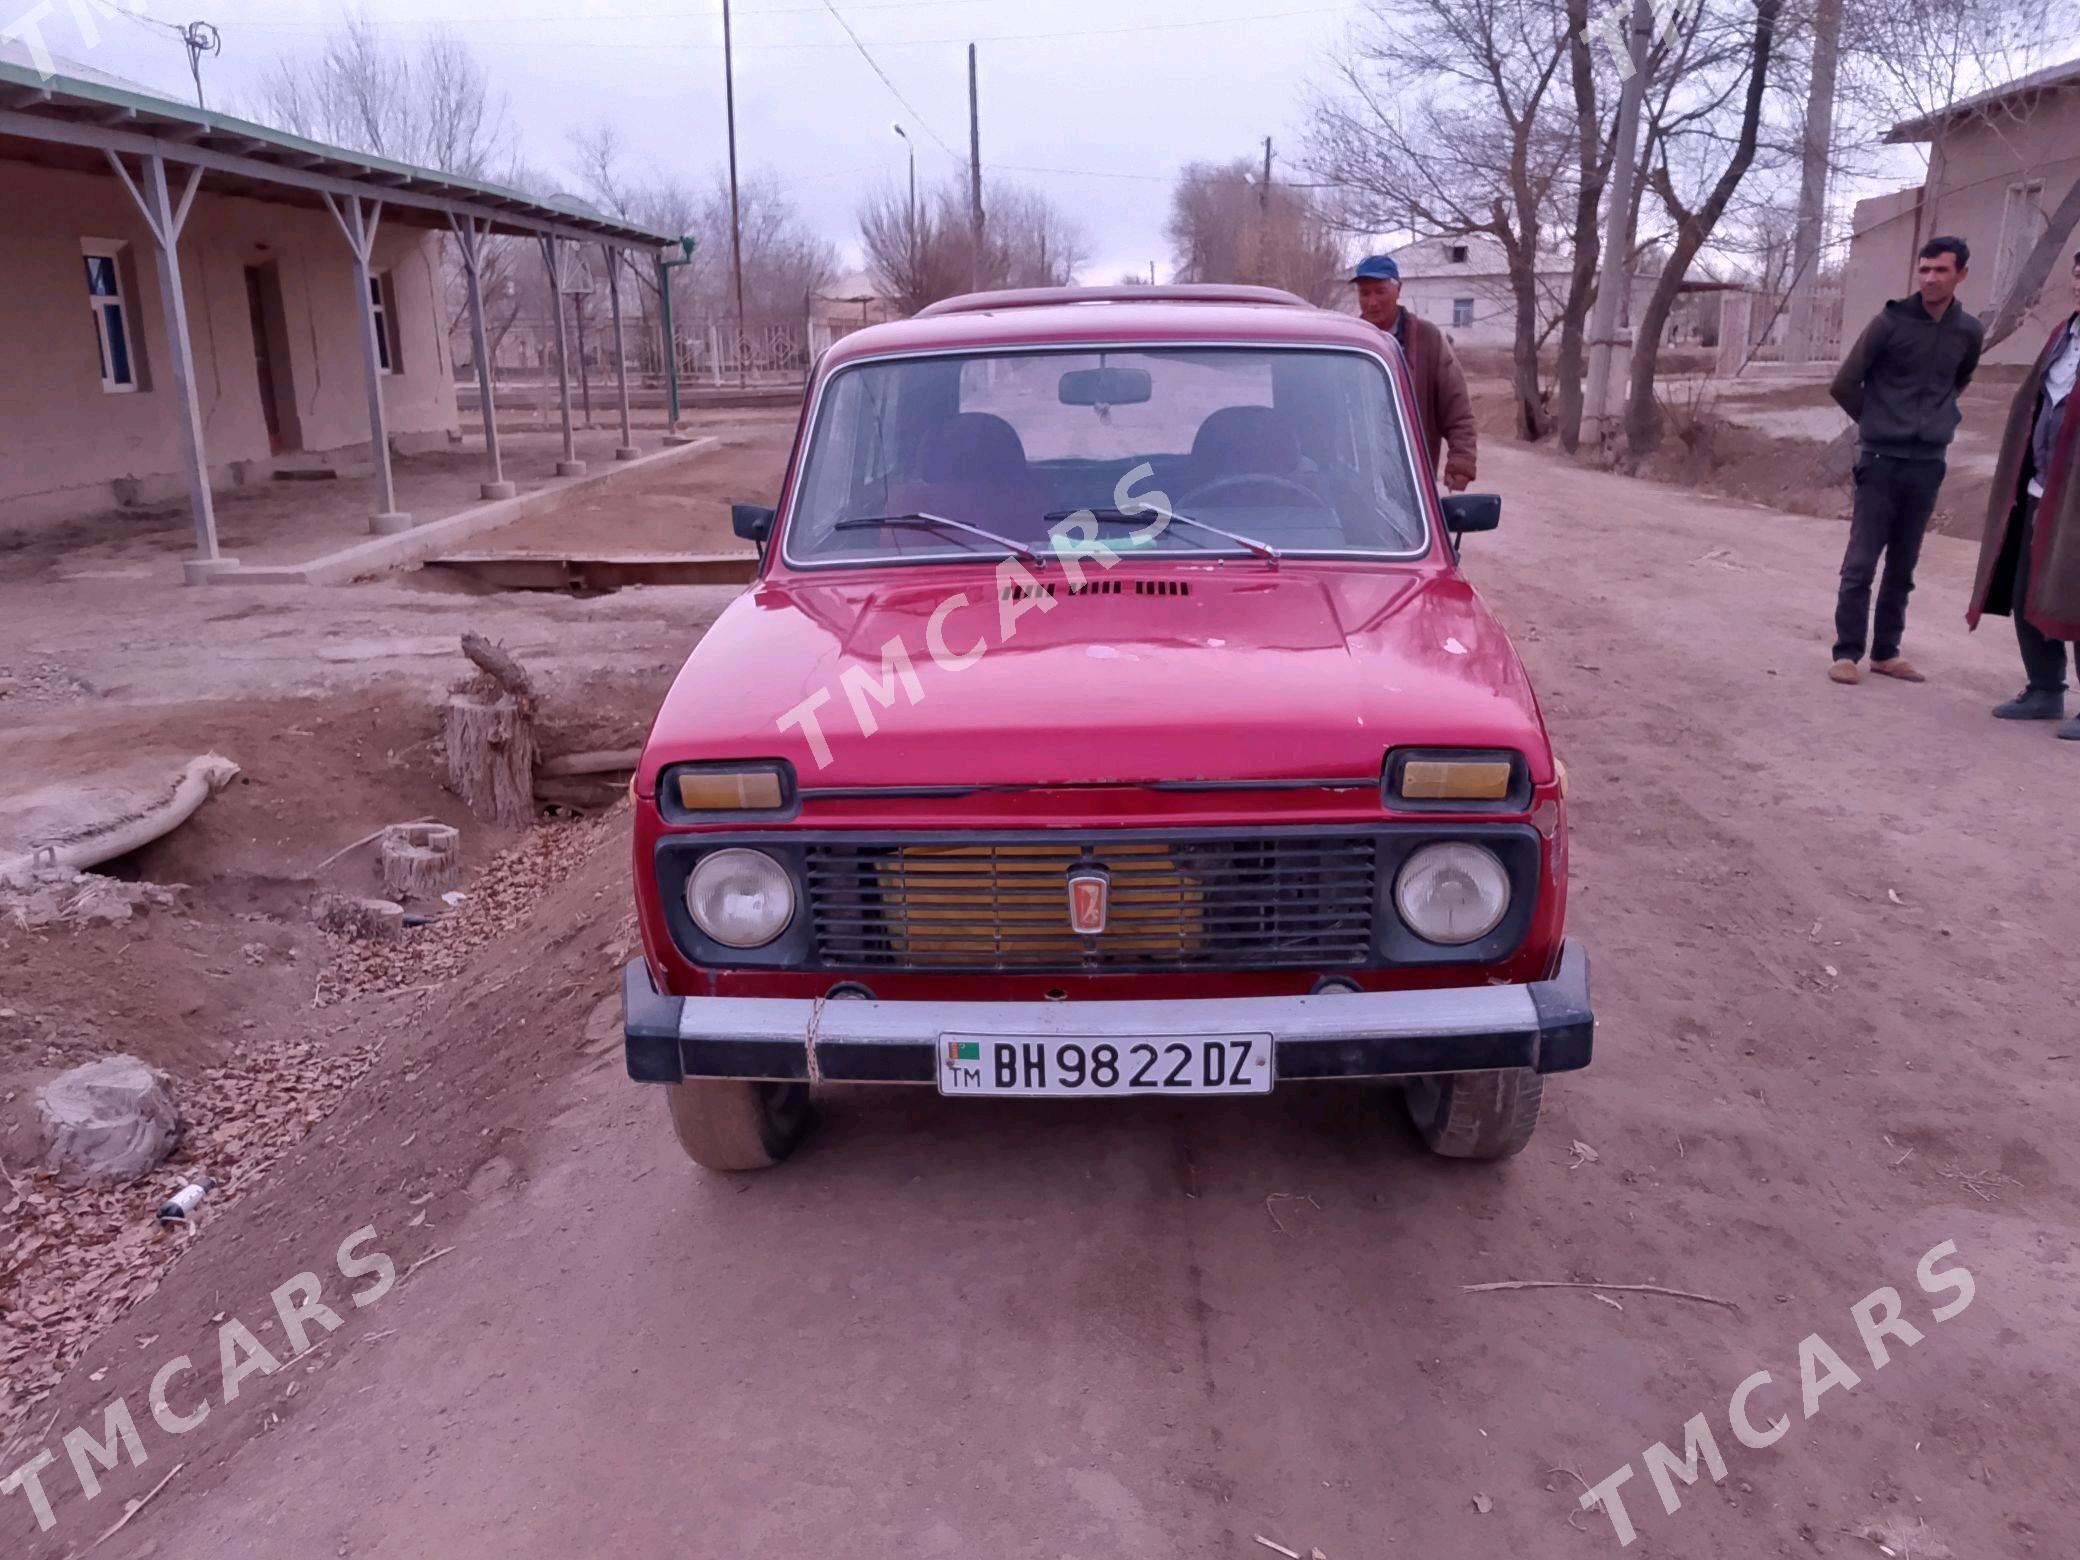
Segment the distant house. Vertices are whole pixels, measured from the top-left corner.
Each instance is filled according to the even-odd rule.
[[[809,316],[812,326],[826,328],[832,339],[871,324],[884,323],[897,318],[901,311],[894,301],[883,296],[870,276],[862,271],[836,277],[825,283],[812,297]]]
[[[1946,233],[1963,237],[1972,249],[1971,275],[1960,294],[1968,308],[1988,319],[2054,210],[2080,173],[2080,60],[2040,71],[1892,128],[1885,139],[1892,144],[1927,144],[1929,172],[1924,184],[1857,202],[1844,291],[1845,330],[1856,332],[1888,300],[1910,292],[1918,247],[1930,237]],[[2063,238],[2061,258],[2029,320],[1988,354],[1989,363],[2029,362],[2071,303],[2064,278],[2080,239],[2078,231]]]
[[[660,236],[567,204],[339,148],[168,100],[107,76],[11,54],[0,58],[0,207],[8,214],[0,258],[0,334],[8,364],[0,380],[0,530],[124,505],[186,498],[196,523],[197,555],[186,567],[191,580],[219,571],[213,490],[271,475],[281,457],[362,451],[378,468],[380,504],[371,529],[401,529],[412,517],[395,511],[388,455],[448,443],[458,432],[453,366],[439,268],[440,245],[501,235],[548,240],[561,251],[604,244],[654,254]]]
[[[1488,234],[1473,234],[1453,237],[1419,239],[1392,251],[1402,273],[1402,302],[1417,315],[1441,327],[1455,346],[1509,346],[1515,338],[1516,305],[1503,244]],[[1567,272],[1557,268],[1538,274],[1542,329],[1558,315],[1567,287]]]
[[[1421,238],[1389,251],[1401,269],[1403,303],[1415,314],[1438,325],[1455,347],[1511,347],[1516,335],[1516,301],[1503,244],[1490,234]],[[1547,263],[1534,273],[1540,336],[1549,340],[1563,309],[1572,277],[1562,255],[1548,251]],[[1620,324],[1629,324],[1649,295],[1656,278],[1650,269],[1633,278],[1630,307],[1622,311]],[[1670,340],[1677,340],[1682,322],[1671,319]],[[1355,310],[1355,298],[1347,296],[1342,307]]]

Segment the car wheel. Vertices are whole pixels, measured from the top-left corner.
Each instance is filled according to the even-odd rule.
[[[1414,1125],[1430,1149],[1443,1157],[1494,1161],[1515,1155],[1527,1145],[1537,1125],[1542,1100],[1543,1075],[1527,1068],[1419,1076],[1408,1080],[1403,1098]]]
[[[691,1160],[717,1171],[744,1171],[770,1168],[789,1156],[801,1138],[809,1115],[807,1085],[731,1079],[692,1079],[665,1087],[670,1117],[678,1141]]]

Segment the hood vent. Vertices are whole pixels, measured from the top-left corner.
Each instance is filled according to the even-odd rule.
[[[1000,589],[1000,599],[1006,602],[1058,596],[1061,588],[1053,581],[1003,585]],[[1134,593],[1146,597],[1183,597],[1192,594],[1188,580],[1135,580]],[[1072,597],[1099,595],[1115,596],[1124,593],[1124,583],[1116,579],[1087,581],[1067,586],[1066,594]]]

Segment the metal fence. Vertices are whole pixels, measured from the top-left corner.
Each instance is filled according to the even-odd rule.
[[[1796,298],[1784,291],[1740,289],[1721,293],[1717,367],[1721,373],[1736,373],[1753,363],[1794,364],[1837,361],[1841,353],[1843,330],[1843,292],[1839,284],[1822,284],[1812,290],[1809,316]]]

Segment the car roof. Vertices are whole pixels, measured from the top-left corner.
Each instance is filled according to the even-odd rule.
[[[1267,302],[1211,299],[1186,288],[1167,295],[1159,289],[1136,289],[1150,298],[1123,298],[1110,293],[1063,289],[1059,302],[1037,293],[986,295],[954,301],[954,307],[934,306],[937,312],[860,329],[839,339],[827,352],[826,370],[868,358],[935,352],[1026,347],[1082,347],[1127,342],[1142,344],[1230,344],[1362,350],[1391,359],[1390,336],[1356,317],[1280,300],[1266,288]]]

